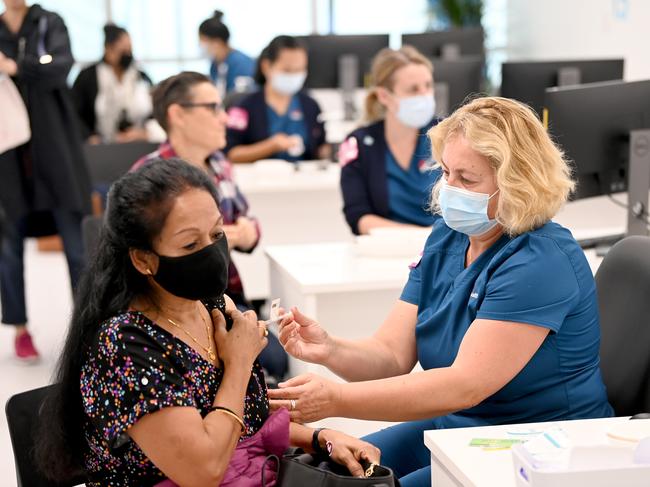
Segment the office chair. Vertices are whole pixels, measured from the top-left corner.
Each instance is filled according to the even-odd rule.
[[[130,142],[126,143],[96,144],[98,145],[84,144],[83,149],[85,158],[90,174],[92,182],[94,186],[108,186],[125,174],[138,159],[156,150],[159,144],[147,142]]]
[[[45,478],[36,467],[34,457],[35,437],[37,420],[42,403],[53,386],[51,385],[32,390],[14,395],[7,401],[5,409],[15,462],[18,487],[71,487],[82,484],[87,480],[82,477],[76,477],[62,483],[53,482]]]
[[[100,239],[103,216],[88,215],[83,218],[82,223],[82,237],[85,255],[87,259],[92,258]]]
[[[600,364],[610,403],[613,407],[617,416],[626,416],[650,411],[650,237],[632,236],[620,241],[612,247],[602,262],[595,277],[600,311],[601,333]]]
[[[232,107],[237,105],[246,98],[253,92],[247,91],[240,92],[234,91],[229,93],[224,97],[223,104],[225,111]]]

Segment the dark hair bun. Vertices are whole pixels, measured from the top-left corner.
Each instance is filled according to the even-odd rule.
[[[223,12],[219,10],[215,10],[212,17],[219,21],[221,21],[224,15],[224,13]]]
[[[104,41],[104,45],[107,46],[112,44],[118,40],[123,34],[127,34],[127,30],[113,23],[106,23],[103,28],[104,36],[105,40]]]

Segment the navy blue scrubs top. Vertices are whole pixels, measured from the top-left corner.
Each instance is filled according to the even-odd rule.
[[[307,147],[307,129],[303,110],[298,96],[294,95],[291,100],[287,110],[284,115],[280,115],[276,112],[267,104],[266,108],[268,127],[270,136],[280,133],[284,133],[288,135],[297,135],[301,137],[303,141],[303,147]],[[274,154],[275,158],[283,159],[293,162],[298,161],[303,159],[303,155],[296,156],[292,156],[285,152]]]
[[[431,197],[431,189],[441,175],[440,169],[432,169],[433,163],[431,156],[430,143],[425,135],[419,134],[415,150],[411,159],[408,171],[402,168],[388,147],[386,151],[385,159],[388,195],[389,219],[398,222],[423,226],[431,226],[436,218],[428,208]]]

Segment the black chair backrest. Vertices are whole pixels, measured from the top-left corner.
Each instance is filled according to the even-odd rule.
[[[229,93],[224,97],[223,105],[226,110],[238,104],[246,98],[252,93],[250,92],[237,92],[233,91]]]
[[[601,343],[600,354],[603,379],[607,388],[609,400],[617,415],[632,415],[643,412],[650,412],[650,237],[631,236],[622,240],[612,247],[601,264],[595,277],[598,294],[601,324]]]
[[[96,144],[98,145],[85,144],[83,149],[86,161],[87,162],[92,181],[94,185],[109,185],[118,179],[127,172],[135,162],[143,156],[157,150],[158,144],[146,142],[130,142],[128,143]]]
[[[87,259],[91,258],[99,242],[100,234],[103,218],[102,216],[88,215],[82,221],[82,236],[85,254]]]
[[[85,483],[85,478],[73,478],[66,482],[60,483],[51,481],[38,472],[34,458],[35,436],[37,428],[37,420],[42,403],[52,387],[57,387],[52,385],[13,395],[7,402],[5,408],[10,436],[15,459],[17,482],[18,487],[71,487]]]

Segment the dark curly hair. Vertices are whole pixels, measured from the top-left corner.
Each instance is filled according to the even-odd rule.
[[[215,187],[205,172],[177,158],[158,159],[132,173],[126,174],[111,187],[98,246],[82,276],[76,292],[74,309],[63,350],[58,362],[54,380],[57,385],[46,399],[40,413],[36,457],[39,468],[46,476],[55,480],[63,480],[83,474],[83,455],[88,450],[83,429],[85,417],[80,389],[81,367],[102,323],[111,317],[125,311],[137,296],[146,295],[149,289],[148,280],[135,269],[130,260],[129,249],[150,250],[152,241],[160,234],[176,198],[189,189],[197,188],[207,191],[218,203],[218,198]]]

